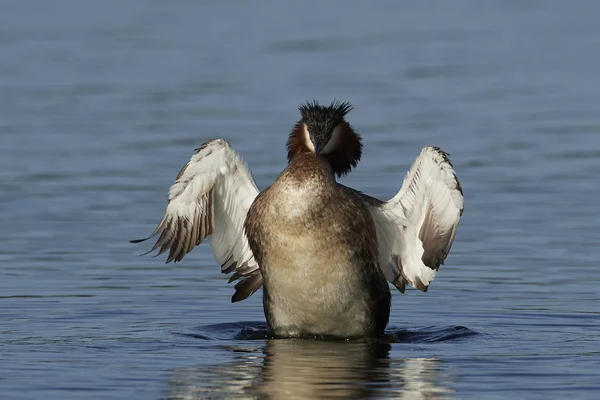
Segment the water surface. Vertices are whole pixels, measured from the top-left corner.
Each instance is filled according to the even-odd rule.
[[[600,175],[600,46],[597,2],[536,1],[380,3],[263,2],[133,1],[15,1],[0,4],[0,338],[0,397],[8,399],[289,398],[596,398],[600,389],[600,271],[598,267]],[[438,145],[450,153],[465,192],[465,211],[450,256],[428,292],[394,293],[388,340],[333,342],[265,339],[260,292],[242,303],[230,304],[231,290],[205,244],[176,264],[137,255],[149,248],[127,243],[150,232],[163,214],[168,187],[195,148],[210,137],[226,137],[247,161],[261,190],[269,185],[285,165],[285,139],[298,115],[296,107],[304,100],[337,98],[355,104],[348,119],[364,138],[363,162],[342,182],[385,200],[395,194],[410,163],[425,144]]]

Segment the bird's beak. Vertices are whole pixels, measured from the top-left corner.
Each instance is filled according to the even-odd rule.
[[[317,145],[315,149],[315,153],[317,157],[321,152],[325,146],[326,145],[322,143],[318,145]]]

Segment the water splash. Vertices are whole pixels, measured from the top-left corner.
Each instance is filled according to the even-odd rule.
[[[449,326],[445,327],[435,326],[427,326],[411,329],[390,327],[386,331],[384,335],[374,339],[375,340],[391,344],[396,343],[434,343],[459,340],[465,339],[479,334],[480,333],[463,326]],[[256,340],[275,339],[274,334],[264,322],[248,321],[241,321],[232,323],[224,323],[201,326],[190,332],[177,332],[176,334],[196,339],[205,340]],[[317,336],[311,336],[303,339],[314,340],[333,340],[329,338]]]

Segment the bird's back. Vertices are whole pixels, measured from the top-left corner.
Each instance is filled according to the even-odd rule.
[[[389,317],[390,297],[388,286],[378,264],[378,248],[374,223],[364,201],[358,192],[349,191],[336,183],[328,165],[320,158],[308,153],[297,156],[283,172],[274,184],[259,195],[249,210],[245,225],[249,243],[259,265],[264,282],[264,306],[268,321],[278,336],[321,335],[342,337],[371,336],[380,332],[385,328]]]

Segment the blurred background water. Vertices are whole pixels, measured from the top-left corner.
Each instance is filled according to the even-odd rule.
[[[600,271],[598,267],[600,174],[600,2],[590,1],[320,2],[166,1],[7,0],[0,4],[0,393],[2,399],[209,398],[597,398],[600,388]],[[194,149],[210,137],[226,137],[247,161],[261,190],[271,184],[285,165],[285,137],[299,116],[297,106],[307,99],[328,102],[334,98],[354,103],[355,109],[347,118],[364,137],[363,162],[342,182],[385,199],[394,196],[410,163],[424,144],[438,145],[450,153],[465,192],[465,210],[452,252],[427,294],[412,290],[405,295],[394,292],[390,328],[397,336],[392,342],[332,343],[259,339],[252,333],[264,324],[260,293],[241,303],[230,305],[231,288],[220,274],[207,245],[200,246],[181,263],[165,265],[164,258],[137,257],[150,247],[132,246],[127,240],[148,235],[163,214],[169,186]]]

